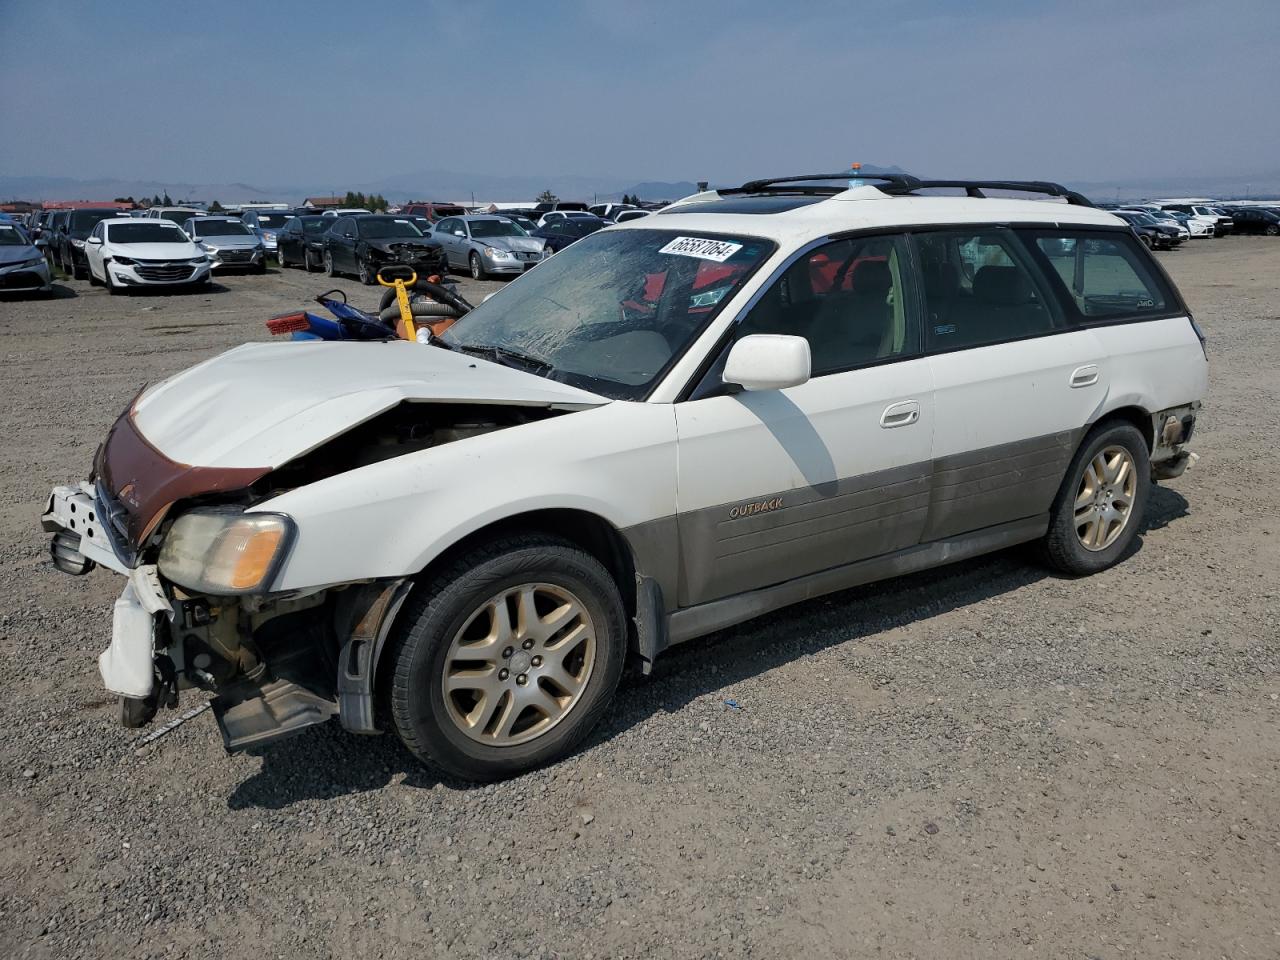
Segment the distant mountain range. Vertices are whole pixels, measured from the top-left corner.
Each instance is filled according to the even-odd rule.
[[[350,190],[383,195],[392,202],[421,199],[491,202],[531,201],[546,189],[563,199],[608,201],[630,193],[647,200],[677,199],[697,191],[693,181],[640,181],[611,177],[560,175],[520,175],[498,176],[454,171],[426,170],[365,182],[317,184],[255,185],[241,182],[203,183],[105,178],[97,179],[0,175],[0,200],[110,200],[116,197],[168,195],[176,202],[194,200],[234,203],[253,201],[299,202],[309,196],[326,196]],[[1280,197],[1280,170],[1249,176],[1158,177],[1108,181],[1067,181],[1067,185],[1098,201],[1125,200],[1178,196],[1205,196],[1221,198]],[[899,167],[862,166],[865,173],[902,173]]]
[[[562,199],[609,201],[630,193],[646,200],[673,200],[697,192],[695,181],[633,181],[616,177],[515,175],[496,176],[455,171],[428,170],[364,182],[319,184],[257,185],[242,183],[203,183],[105,178],[89,180],[60,177],[18,176],[0,175],[0,200],[109,200],[119,197],[145,197],[168,194],[175,202],[193,200],[237,203],[256,201],[299,202],[309,196],[344,195],[348,190],[382,195],[392,202],[420,199],[490,202],[530,201],[547,189]],[[865,172],[902,172],[899,168],[863,166]]]

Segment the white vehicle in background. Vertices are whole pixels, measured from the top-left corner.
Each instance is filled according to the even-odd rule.
[[[170,206],[168,207],[153,207],[148,209],[144,215],[149,219],[165,219],[180,224],[194,217],[208,216],[208,211],[192,207]]]
[[[633,209],[623,209],[616,212],[613,218],[614,223],[623,223],[644,218],[651,215],[653,211],[631,208]]]
[[[854,189],[841,174],[764,180],[689,197],[640,222],[612,226],[584,237],[466,313],[428,345],[412,342],[248,343],[146,388],[112,426],[86,481],[53,489],[43,520],[57,568],[82,574],[98,563],[123,577],[110,643],[98,665],[128,724],[145,724],[184,687],[207,689],[228,750],[248,749],[336,716],[350,732],[394,731],[417,757],[457,777],[492,781],[566,755],[602,718],[630,656],[646,668],[668,647],[816,596],[1034,541],[1049,565],[1074,577],[1104,571],[1128,555],[1143,524],[1151,483],[1184,471],[1208,368],[1203,338],[1175,287],[1125,222],[1054,183],[924,181],[904,175],[864,175]],[[1065,203],[984,196],[983,190],[1041,192]],[[973,196],[923,196],[921,192],[959,186]]]
[[[327,217],[354,216],[359,215],[372,215],[373,211],[363,208],[337,208],[335,209],[326,209],[321,215]]]
[[[588,212],[593,214],[601,219],[613,221],[616,220],[616,215],[621,211],[638,209],[635,205],[628,203],[610,202],[608,203],[595,204],[588,207]]]
[[[112,294],[133,288],[176,287],[210,283],[212,267],[210,258],[177,224],[165,219],[112,218],[99,222],[89,236],[85,249],[91,283],[102,282]]]
[[[1189,205],[1184,209],[1183,205],[1177,204],[1152,204],[1155,208],[1167,215],[1175,217],[1187,227],[1192,239],[1212,238],[1216,233],[1218,214],[1196,213]]]
[[[1162,203],[1162,209],[1169,212],[1176,212],[1184,214],[1200,222],[1206,223],[1212,226],[1214,237],[1225,236],[1232,232],[1234,224],[1230,216],[1207,204],[1171,203]]]

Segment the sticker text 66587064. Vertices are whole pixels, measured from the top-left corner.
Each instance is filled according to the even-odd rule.
[[[682,236],[674,239],[660,249],[659,253],[692,257],[717,262],[724,262],[742,248],[742,244],[726,241]]]

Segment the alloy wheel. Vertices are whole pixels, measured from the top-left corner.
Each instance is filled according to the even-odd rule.
[[[1126,528],[1131,516],[1137,485],[1137,473],[1132,454],[1124,446],[1114,445],[1103,449],[1089,462],[1084,471],[1074,504],[1074,519],[1077,536],[1085,549],[1096,552],[1111,546]]]
[[[458,729],[470,739],[491,746],[511,746],[530,741],[548,732],[569,714],[580,701],[597,660],[596,627],[585,605],[566,588],[548,583],[529,583],[509,588],[479,605],[454,637],[447,652],[440,682],[447,714]]]
[[[478,255],[473,252],[469,259],[471,275],[473,279],[478,280],[482,279],[483,269]]]

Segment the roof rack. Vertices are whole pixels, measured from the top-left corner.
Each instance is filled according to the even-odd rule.
[[[831,174],[814,174],[753,180],[735,188],[722,188],[717,191],[720,195],[751,194],[782,192],[832,196],[848,189],[843,185],[823,184],[822,181],[846,181],[853,179],[878,182],[877,186],[885,193],[896,196],[912,195],[918,190],[932,188],[964,188],[968,197],[985,198],[984,190],[998,190],[1035,193],[1064,198],[1068,204],[1093,207],[1093,203],[1081,194],[1056,183],[1045,181],[990,180],[925,180],[909,174],[876,174],[849,170]]]
[[[895,184],[903,188],[914,189],[911,185],[921,182],[916,178],[906,174],[875,174],[847,170],[832,174],[814,174],[751,180],[736,188],[721,188],[716,191],[722,195],[775,192],[806,193],[833,195],[845,191],[848,186],[818,185],[822,181],[846,181],[850,179],[873,180]]]
[[[983,198],[987,195],[982,191],[990,189],[1009,191],[1037,193],[1064,198],[1068,204],[1093,207],[1093,203],[1085,196],[1056,183],[1045,181],[992,180],[924,180],[909,178],[914,182],[908,187],[895,184],[882,188],[884,192],[896,195],[908,194],[920,189],[933,188],[957,188],[964,189],[968,197]]]

